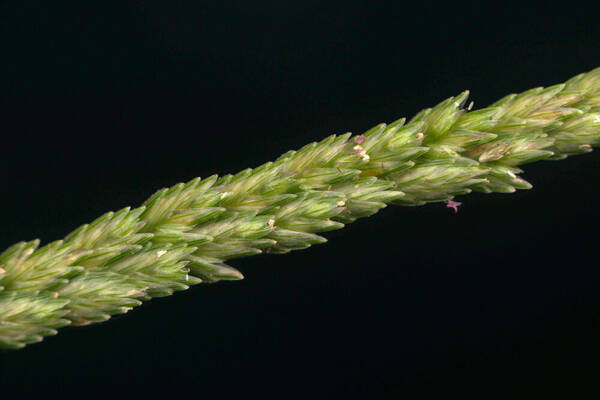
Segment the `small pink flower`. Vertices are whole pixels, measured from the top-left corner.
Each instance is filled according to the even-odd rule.
[[[360,135],[354,138],[354,143],[358,145],[360,145],[365,141],[365,137],[364,135]]]
[[[458,205],[459,207],[462,203],[461,202],[457,202],[452,200],[446,200],[446,207],[449,208],[453,208],[456,214],[458,211]]]

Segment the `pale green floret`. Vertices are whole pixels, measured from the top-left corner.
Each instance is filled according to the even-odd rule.
[[[80,325],[107,320],[112,315],[126,312],[152,297],[166,296],[200,282],[243,279],[240,272],[225,264],[225,260],[263,253],[282,253],[326,242],[318,233],[340,228],[358,218],[372,215],[388,204],[415,205],[448,200],[472,191],[509,193],[519,189],[528,189],[532,186],[520,176],[519,165],[543,159],[561,159],[571,155],[586,153],[600,143],[600,68],[577,76],[562,84],[509,95],[486,108],[471,111],[472,103],[465,109],[468,90],[419,113],[408,122],[403,118],[388,125],[380,124],[359,136],[333,135],[283,155],[275,161],[231,175],[200,178],[158,191],[139,208],[110,212],[72,232],[64,239],[39,247],[39,240],[17,243],[0,255],[0,348],[19,348],[56,333],[56,328],[70,324]]]

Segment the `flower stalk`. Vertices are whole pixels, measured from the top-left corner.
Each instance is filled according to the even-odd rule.
[[[459,204],[453,198],[473,191],[510,193],[518,189],[528,189],[532,186],[520,176],[520,165],[543,159],[558,160],[573,155],[589,152],[600,143],[600,67],[557,85],[509,95],[486,108],[471,111],[472,102],[466,109],[467,91],[420,112],[409,121],[400,119],[390,124],[380,124],[361,135],[334,135],[285,154],[272,162],[231,175],[200,178],[157,191],[142,206],[107,213],[91,223],[82,226],[63,239],[39,247],[39,240],[16,243],[0,255],[0,348],[20,348],[57,333],[57,328],[67,325],[84,325],[107,320],[113,315],[126,312],[152,297],[165,296],[199,283],[243,279],[241,273],[226,264],[227,260],[262,253],[284,253],[327,241],[318,233],[341,228],[359,218],[369,216],[389,204],[414,206],[434,202],[444,202],[455,210]]]

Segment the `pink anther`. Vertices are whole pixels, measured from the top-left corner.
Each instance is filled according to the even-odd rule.
[[[453,208],[456,214],[458,211],[458,206],[459,206],[463,203],[450,200],[446,200],[446,207],[449,208]]]

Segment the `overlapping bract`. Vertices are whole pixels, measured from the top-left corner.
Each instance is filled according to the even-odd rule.
[[[600,143],[600,68],[551,87],[533,89],[518,95],[512,94],[483,109],[469,112],[463,108],[469,94],[465,92],[420,113],[407,123],[402,119],[388,125],[381,124],[359,136],[335,135],[282,155],[278,160],[231,175],[194,180],[158,191],[139,208],[107,213],[92,223],[81,227],[62,240],[40,247],[37,240],[15,244],[0,255],[0,347],[19,348],[56,333],[56,328],[70,324],[79,325],[107,320],[112,315],[126,312],[150,297],[164,296],[198,283],[242,279],[240,272],[225,264],[226,260],[265,252],[281,253],[325,242],[317,233],[340,228],[360,217],[372,215],[388,204],[415,205],[447,200],[472,191],[505,192],[531,188],[530,184],[518,176],[518,165],[542,159],[556,159],[587,152]]]

